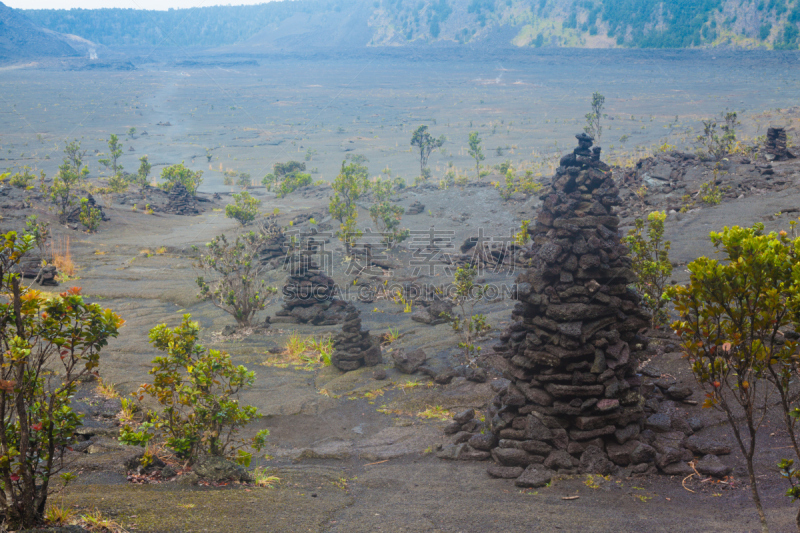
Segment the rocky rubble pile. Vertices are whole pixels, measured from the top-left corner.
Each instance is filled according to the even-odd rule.
[[[356,309],[351,308],[345,317],[341,333],[336,334],[333,338],[333,353],[331,359],[333,366],[344,371],[352,371],[364,366],[375,366],[383,362],[379,339],[370,335],[369,330],[362,330],[360,314]]]
[[[765,149],[768,160],[776,160],[780,161],[792,158],[795,156],[787,148],[787,135],[784,128],[777,128],[769,127],[767,133],[766,138]]]
[[[578,148],[562,158],[550,188],[542,195],[543,205],[530,232],[533,242],[526,252],[533,266],[517,278],[513,321],[494,350],[499,353],[505,379],[495,384],[497,395],[487,408],[485,433],[475,432],[480,425],[466,416],[458,417],[450,429],[466,447],[459,453],[471,458],[492,457],[496,463],[487,470],[496,477],[516,478],[519,486],[535,486],[547,483],[555,473],[609,473],[617,466],[633,465],[636,472],[646,472],[654,461],[663,471],[672,473],[671,465],[687,460],[683,444],[687,435],[679,432],[661,438],[658,449],[640,435],[645,427],[644,399],[638,390],[642,379],[634,373],[635,361],[631,352],[648,344],[637,332],[648,325],[649,315],[639,307],[639,296],[627,287],[635,278],[625,245],[621,244],[614,207],[621,203],[609,167],[600,161],[600,148],[592,148],[592,138],[580,133]],[[660,432],[673,433],[670,424]]]
[[[180,183],[176,183],[171,189],[169,193],[167,203],[162,210],[166,213],[170,213],[180,215],[200,215],[202,211],[196,198],[188,192],[184,185]]]
[[[351,304],[335,298],[335,281],[319,269],[319,265],[313,261],[313,250],[294,254],[287,260],[287,267],[289,275],[283,288],[284,308],[276,313],[276,317],[290,318],[299,323],[318,325],[330,325],[341,324],[354,309]]]

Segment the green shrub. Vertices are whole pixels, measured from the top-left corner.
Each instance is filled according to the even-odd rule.
[[[725,254],[721,261],[702,257],[689,264],[690,280],[687,286],[671,287],[668,292],[681,319],[671,325],[679,335],[695,376],[706,392],[705,407],[718,409],[724,413],[746,462],[752,494],[764,531],[767,525],[759,494],[753,463],[757,440],[757,433],[766,415],[765,397],[774,386],[778,389],[786,423],[799,459],[792,419],[799,412],[789,404],[788,387],[797,373],[797,343],[783,338],[782,330],[797,325],[800,282],[800,239],[790,240],[785,233],[764,235],[762,223],[750,228],[724,228],[721,233],[711,232],[713,246]]]
[[[36,175],[31,172],[31,168],[26,166],[22,170],[22,172],[17,172],[9,177],[9,184],[15,187],[20,188],[26,188],[32,185],[36,177]],[[42,175],[42,180],[44,177]]]
[[[0,291],[5,297],[0,300],[0,343],[3,353],[3,363],[0,367],[0,452],[0,478],[3,488],[0,509],[4,527],[12,530],[32,528],[41,523],[48,497],[54,490],[49,481],[63,469],[63,450],[73,442],[75,430],[81,425],[81,416],[71,406],[77,383],[90,374],[95,374],[100,362],[100,353],[110,338],[116,337],[123,322],[116,314],[95,304],[85,302],[78,287],[49,298],[36,291],[25,288],[18,273],[19,265],[34,245],[34,238],[10,232],[0,237]]]
[[[276,195],[281,198],[302,187],[312,184],[312,178],[310,174],[297,172],[287,175],[281,182]]]
[[[206,253],[201,255],[197,266],[204,270],[205,276],[198,277],[196,282],[200,289],[199,297],[209,300],[216,306],[233,316],[240,327],[249,327],[255,315],[265,308],[277,290],[259,278],[266,267],[260,261],[260,250],[274,235],[275,227],[271,226],[237,236],[235,241],[229,242],[225,235],[218,236],[206,245]]]
[[[170,166],[163,169],[161,175],[162,183],[160,187],[166,191],[170,191],[177,183],[181,183],[185,187],[189,194],[196,195],[197,190],[203,181],[203,171],[193,171],[185,167],[183,161],[182,163]]]
[[[485,315],[479,314],[473,314],[475,305],[484,298],[487,286],[475,285],[476,269],[462,267],[456,270],[453,286],[452,302],[461,310],[461,314],[456,316],[448,316],[452,329],[460,337],[459,348],[463,350],[464,359],[473,367],[477,361],[477,356],[481,350],[481,346],[476,346],[475,341],[492,328],[486,321]]]
[[[87,230],[90,234],[96,232],[99,227],[102,217],[100,209],[92,206],[87,198],[81,198],[79,218],[81,223]]]
[[[254,220],[258,214],[258,210],[262,200],[252,197],[248,192],[244,191],[238,194],[233,194],[234,203],[226,205],[225,212],[227,218],[231,218],[237,220],[243,227]]]
[[[643,306],[652,313],[652,327],[658,327],[666,324],[668,319],[665,309],[668,300],[664,294],[669,280],[672,274],[672,266],[669,258],[670,242],[663,239],[666,213],[656,211],[649,214],[646,221],[642,219],[636,219],[634,229],[630,230],[624,241],[629,247],[632,260],[632,268],[637,275],[638,279],[634,286],[643,299]]]
[[[229,354],[216,350],[208,350],[198,343],[200,328],[187,313],[179,326],[171,329],[164,324],[158,325],[149,332],[150,343],[165,354],[154,359],[150,373],[153,377],[153,383],[142,385],[136,394],[140,402],[148,395],[160,404],[160,411],[151,411],[140,424],[128,423],[120,430],[120,442],[133,445],[144,445],[153,439],[162,442],[181,458],[192,462],[202,454],[235,458],[240,464],[249,464],[252,455],[247,449],[262,450],[269,430],[260,430],[252,440],[237,439],[242,428],[261,417],[254,406],[241,406],[238,399],[239,392],[252,388],[255,381],[255,373],[233,363]]]
[[[361,231],[356,226],[358,215],[356,201],[370,190],[367,167],[354,163],[347,165],[343,160],[341,170],[332,184],[335,193],[330,202],[329,209],[331,216],[340,221],[340,229],[337,235],[349,249],[355,239],[361,235]]]

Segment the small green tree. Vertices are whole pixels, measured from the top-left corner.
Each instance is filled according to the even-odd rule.
[[[206,245],[206,252],[201,255],[197,265],[206,274],[197,278],[196,282],[200,289],[199,297],[211,301],[215,306],[232,315],[240,327],[250,327],[256,314],[265,308],[277,292],[276,288],[269,286],[260,276],[267,267],[260,262],[261,248],[274,236],[274,228],[263,228],[236,236],[235,241],[229,241],[224,234],[216,237]]]
[[[716,160],[720,160],[731,152],[736,142],[736,127],[740,124],[736,112],[727,112],[721,115],[721,123],[715,119],[703,120],[703,132],[695,139],[700,146],[699,150],[701,154]]]
[[[685,286],[670,287],[668,293],[680,317],[671,327],[679,334],[697,380],[706,391],[705,407],[715,408],[724,412],[746,462],[754,502],[764,531],[768,530],[753,465],[758,432],[766,414],[766,397],[772,387],[768,382],[775,372],[779,373],[796,357],[797,342],[784,340],[781,330],[793,323],[792,305],[796,301],[800,278],[799,239],[791,242],[784,233],[764,235],[762,223],[750,228],[733,227],[710,233],[713,245],[725,254],[724,262],[702,257],[689,264],[690,282]]]
[[[5,530],[31,529],[42,522],[48,498],[54,491],[50,480],[62,470],[65,451],[74,439],[75,430],[81,425],[81,416],[71,408],[77,384],[90,374],[95,374],[100,361],[99,354],[111,338],[116,337],[123,322],[116,314],[95,304],[86,303],[77,287],[52,298],[23,286],[19,266],[34,244],[34,238],[10,232],[0,237],[0,302],[0,483],[3,489],[0,499],[0,522]]]
[[[603,128],[601,124],[602,112],[603,106],[604,108],[605,97],[598,92],[594,92],[592,96],[591,104],[591,112],[585,115],[586,125],[583,130],[599,144],[601,137]]]
[[[82,159],[85,155],[85,151],[81,151],[80,144],[77,140],[65,145],[65,157],[59,171],[53,179],[53,183],[49,190],[49,196],[57,209],[60,222],[65,224],[75,204],[77,193],[89,172],[88,168],[84,166]]]
[[[383,242],[390,248],[401,242],[407,238],[409,234],[409,229],[402,229],[399,227],[401,218],[404,213],[404,208],[389,201],[394,189],[393,183],[390,179],[384,180],[379,177],[371,184],[372,197],[376,203],[370,206],[369,214],[378,231],[384,235]]]
[[[98,161],[107,168],[111,168],[112,170],[113,176],[116,176],[124,169],[118,162],[123,152],[121,143],[119,143],[118,135],[111,134],[108,144],[109,150],[109,154],[107,158],[101,159]]]
[[[169,191],[178,183],[182,184],[191,195],[196,195],[197,190],[203,181],[203,171],[193,171],[185,167],[183,161],[182,163],[170,166],[163,169],[161,174],[161,178],[163,182],[161,186],[164,190]]]
[[[45,252],[46,244],[51,235],[50,224],[45,221],[40,221],[38,215],[33,214],[26,217],[25,235],[29,236],[33,238],[33,242],[39,250],[40,255],[44,256]]]
[[[430,134],[426,125],[421,125],[413,132],[410,145],[419,148],[420,170],[420,176],[425,177],[429,177],[430,171],[426,172],[428,159],[433,150],[441,147],[447,139],[442,135],[437,139]]]
[[[664,223],[666,219],[666,212],[653,211],[649,214],[646,221],[640,218],[636,219],[634,228],[630,230],[624,241],[629,247],[632,260],[632,267],[638,278],[634,286],[643,299],[643,306],[652,313],[652,327],[658,327],[666,324],[668,319],[665,307],[668,301],[664,294],[669,280],[672,274],[672,266],[669,259],[670,241],[663,240],[664,232]]]
[[[470,132],[468,141],[469,147],[468,153],[476,161],[476,173],[478,178],[480,178],[480,162],[485,159],[481,145],[482,141],[477,131],[473,132]]]
[[[243,227],[256,219],[258,214],[258,210],[262,200],[252,197],[248,192],[244,191],[238,194],[233,194],[234,203],[226,205],[225,212],[227,218],[231,218],[237,220]]]
[[[212,163],[211,162],[213,155],[210,149],[206,147],[205,151],[205,155],[208,163]]]
[[[133,177],[136,184],[140,187],[144,187],[148,185],[149,181],[149,176],[151,172],[152,166],[149,162],[148,155],[144,155],[139,159],[140,165],[137,171],[137,174]]]
[[[463,351],[464,358],[470,366],[474,366],[481,347],[474,344],[477,339],[492,328],[486,321],[486,316],[482,314],[473,314],[475,305],[484,298],[487,286],[476,285],[475,280],[477,273],[475,269],[468,267],[461,267],[456,271],[452,287],[451,300],[460,310],[461,314],[457,316],[448,316],[452,328],[461,339],[458,345]]]
[[[362,234],[356,227],[358,214],[356,201],[369,191],[368,168],[354,162],[348,165],[343,161],[340,173],[335,179],[332,185],[335,193],[330,202],[329,209],[331,216],[340,221],[340,229],[337,235],[344,243],[348,250],[355,239]]]
[[[131,127],[127,132],[127,134],[129,138],[133,138],[137,131],[135,127]]]
[[[236,439],[240,430],[261,417],[255,406],[241,406],[238,399],[239,392],[252,388],[255,381],[255,373],[240,365],[234,365],[228,353],[215,350],[208,350],[198,343],[200,329],[198,323],[192,321],[187,313],[178,327],[169,328],[164,323],[151,330],[149,336],[151,344],[166,355],[154,358],[150,373],[153,377],[153,383],[141,385],[136,395],[140,402],[148,395],[161,405],[160,412],[150,411],[146,419],[139,424],[129,423],[123,426],[120,432],[120,442],[132,445],[143,445],[153,439],[162,441],[180,457],[191,463],[202,454],[235,458],[240,464],[249,465],[252,455],[247,449],[261,450],[269,434],[268,430],[261,430],[249,441]]]
[[[250,187],[252,183],[252,179],[249,173],[242,172],[238,175],[237,184],[241,189],[245,190]]]
[[[87,232],[92,233],[96,232],[99,227],[102,217],[100,209],[91,205],[87,198],[81,198],[80,207],[79,219],[81,223],[87,230]]]
[[[262,181],[269,191],[274,184],[280,183],[276,194],[279,198],[284,197],[297,189],[311,184],[313,180],[310,174],[305,173],[306,167],[305,163],[294,161],[290,161],[286,163],[275,163],[273,166],[273,173],[266,176]]]

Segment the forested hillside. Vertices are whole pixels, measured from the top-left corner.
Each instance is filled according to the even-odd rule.
[[[510,29],[516,35],[508,44],[523,47],[575,46],[580,47],[685,47],[730,46],[753,48],[797,49],[800,35],[800,0],[400,0],[349,1],[345,0],[283,0],[255,6],[210,7],[163,11],[146,11],[129,9],[69,10],[27,10],[23,12],[35,23],[58,32],[74,34],[107,45],[144,45],[217,46],[241,43],[259,34],[283,31],[283,26],[302,27],[303,19],[334,14],[330,24],[337,24],[350,13],[369,16],[370,45],[379,46],[442,41],[461,43],[479,42]]]

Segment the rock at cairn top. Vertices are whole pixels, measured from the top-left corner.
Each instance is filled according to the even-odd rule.
[[[600,161],[600,150],[588,135],[578,134],[579,147],[563,157],[549,188],[541,195],[544,203],[530,232],[534,242],[525,252],[532,266],[518,277],[512,321],[495,350],[502,355],[504,377],[510,381],[490,403],[485,417],[492,435],[492,458],[503,467],[523,467],[542,463],[550,469],[569,472],[586,471],[605,473],[613,466],[606,455],[606,443],[617,443],[615,433],[631,426],[638,429],[644,423],[640,395],[632,389],[636,382],[631,344],[643,342],[636,332],[648,325],[649,315],[639,308],[639,297],[627,287],[635,279],[626,247],[620,242],[619,219],[612,209],[621,202],[608,165]],[[615,459],[631,461],[617,453]]]

